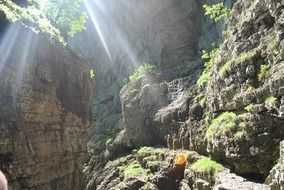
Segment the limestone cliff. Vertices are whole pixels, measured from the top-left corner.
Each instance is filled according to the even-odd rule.
[[[99,187],[112,189],[106,184],[110,183],[117,185],[124,183],[123,189],[138,189],[135,185],[146,188],[147,182],[153,185],[150,189],[162,189],[155,179],[165,175],[163,167],[152,168],[144,162],[151,161],[149,155],[139,160],[137,168],[149,169],[154,173],[154,177],[142,178],[136,177],[136,181],[128,180],[122,175],[125,170],[112,170],[119,163],[110,163],[104,166],[104,158],[109,158],[118,150],[122,152],[145,145],[161,145],[173,149],[186,149],[193,150],[200,154],[208,156],[221,163],[233,173],[220,172],[219,177],[209,172],[209,174],[189,172],[179,184],[185,189],[251,189],[255,187],[259,189],[283,189],[283,168],[280,168],[282,157],[277,165],[273,168],[280,156],[280,142],[284,139],[283,100],[283,56],[283,47],[284,41],[283,28],[284,2],[279,0],[252,1],[238,0],[234,5],[231,11],[231,15],[224,28],[224,37],[215,53],[211,66],[205,65],[205,71],[200,75],[200,63],[184,75],[174,74],[180,63],[178,59],[170,60],[172,72],[166,71],[167,62],[159,61],[157,62],[161,72],[160,76],[144,76],[139,79],[124,86],[120,93],[120,98],[122,106],[122,119],[119,125],[122,130],[113,142],[107,143],[107,150],[98,161],[97,157],[92,157],[87,173],[89,181],[88,189]],[[134,153],[124,158],[127,160],[118,160],[123,166],[135,162],[132,157]],[[199,34],[195,36],[200,42],[206,38]],[[207,79],[197,85],[196,81],[202,77]],[[107,175],[105,179],[99,178],[100,174]],[[198,46],[195,46],[195,55],[198,59],[197,50]],[[104,174],[105,169],[114,173]],[[246,180],[251,180],[260,182],[256,184]],[[262,184],[267,177],[266,183],[271,187]],[[167,161],[165,154],[161,159]],[[196,62],[191,60],[191,66]],[[187,66],[181,68],[186,71]],[[94,168],[94,163],[101,163],[97,164]],[[189,165],[194,164],[188,161]]]
[[[143,63],[150,63],[156,65],[162,72],[162,79],[170,81],[177,77],[183,77],[192,74],[191,81],[202,71],[202,62],[200,59],[200,50],[211,46],[211,44],[220,40],[223,26],[223,22],[215,23],[204,14],[202,5],[205,3],[215,3],[215,1],[184,0],[174,1],[176,0],[136,1],[129,0],[123,1],[112,0],[87,4],[93,10],[93,14],[88,25],[88,31],[79,34],[70,40],[73,49],[80,53],[87,58],[90,63],[94,65],[96,85],[96,96],[93,107],[93,115],[94,124],[90,131],[91,142],[101,144],[95,148],[98,153],[104,149],[106,140],[110,139],[114,139],[115,134],[121,129],[122,110],[119,95],[120,90],[125,85],[124,81],[137,67]],[[226,0],[226,5],[230,7],[234,1]],[[175,86],[171,90],[172,96],[175,96]],[[100,34],[95,28],[99,28]],[[107,139],[102,142],[101,139]]]
[[[89,67],[83,59],[71,53],[63,47],[55,44],[51,44],[45,37],[34,33],[29,29],[14,24],[6,28],[6,32],[2,39],[1,47],[0,80],[0,168],[7,176],[9,184],[9,189],[14,190],[34,189],[35,190],[63,190],[61,189],[77,190],[83,188],[82,169],[86,156],[87,130],[90,124],[89,117],[89,107],[91,95],[91,82],[89,79]]]

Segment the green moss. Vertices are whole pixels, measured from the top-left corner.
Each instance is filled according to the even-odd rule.
[[[144,64],[140,66],[139,66],[130,77],[129,76],[130,81],[135,81],[139,79],[142,75],[149,74],[155,74],[157,73],[157,69],[154,65],[148,64]]]
[[[238,56],[233,58],[227,62],[220,68],[219,73],[222,74],[223,74],[232,66],[230,65],[240,63],[246,61],[250,59],[255,55],[256,51],[251,51],[249,52],[244,52],[242,53]]]
[[[138,149],[140,150],[136,151],[141,154],[144,153],[152,153],[154,150],[155,149],[151,147],[147,147],[145,146]]]
[[[252,115],[252,114],[248,112],[248,113],[239,114],[237,117],[237,118],[236,122],[237,120],[238,130],[240,131],[244,130],[250,123],[248,122],[250,122],[250,118]]]
[[[253,92],[255,89],[253,86],[249,85],[247,91],[249,92]]]
[[[252,112],[253,110],[253,104],[250,104],[244,108],[247,112]]]
[[[206,100],[206,96],[204,96],[201,100],[200,98],[199,105],[202,107],[206,106],[205,105]]]
[[[233,34],[232,30],[226,29],[228,30],[223,30],[222,34],[225,39],[226,37],[226,39],[230,38]]]
[[[259,72],[258,77],[259,81],[264,81],[270,73],[270,67],[268,65],[264,65],[264,64],[260,66],[260,74]]]
[[[277,99],[278,98],[276,98],[272,96],[268,96],[265,100],[265,105],[268,106],[274,106]]]
[[[198,86],[205,86],[209,80],[210,80],[212,76],[212,72],[210,71],[203,71],[197,82]]]
[[[196,98],[198,102],[198,104],[202,107],[206,106],[205,105],[205,104],[207,97],[203,94],[201,94],[196,97]]]
[[[244,134],[244,131],[237,131],[234,135],[234,137],[235,139],[240,138],[243,136],[244,136],[245,132]]]
[[[186,158],[188,159],[192,157],[192,156],[196,154],[194,151],[187,151],[186,154]]]
[[[158,155],[153,155],[145,157],[144,156],[143,161],[146,162],[155,161],[159,159],[157,156]]]
[[[235,113],[231,112],[224,112],[212,121],[210,126],[208,128],[206,132],[206,137],[207,139],[211,139],[215,133],[219,131],[222,133],[223,133],[230,129],[231,128],[236,126],[236,120],[237,116]]]
[[[206,86],[206,85],[211,78],[212,76],[212,71],[211,71],[213,66],[218,60],[218,53],[219,49],[217,48],[215,48],[209,53],[205,51],[203,51],[203,55],[200,57],[206,61],[204,65],[205,67],[204,71],[202,73],[199,78],[197,82],[198,86]]]
[[[221,68],[219,72],[222,74],[224,74],[231,66],[234,62],[234,60],[229,60],[231,61],[226,62]]]
[[[214,175],[218,173],[224,169],[224,167],[216,162],[210,159],[211,158],[204,157],[206,158],[202,158],[197,161],[191,166],[191,170],[194,172],[200,173],[204,173]]]
[[[140,176],[144,174],[145,174],[145,170],[142,168],[140,164],[132,164],[128,166],[127,166],[124,171],[124,178],[127,179],[131,177],[135,177]]]
[[[146,166],[147,168],[151,168],[154,167],[159,166],[160,162],[158,161],[147,161]]]

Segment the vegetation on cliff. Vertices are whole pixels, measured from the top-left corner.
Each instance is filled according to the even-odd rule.
[[[129,75],[129,80],[131,81],[135,81],[139,79],[142,75],[149,74],[157,74],[157,70],[156,66],[155,66],[151,64],[144,64],[140,65],[136,70],[135,69],[132,75],[130,77]]]
[[[27,1],[26,6],[20,6],[12,1],[10,0],[3,0],[0,4],[0,10],[5,14],[7,19],[12,22],[20,21],[23,25],[32,29],[36,32],[40,32],[44,33],[48,35],[52,41],[56,41],[66,46],[66,41],[67,35],[72,36],[81,31],[85,30],[85,23],[88,17],[86,12],[81,11],[80,8],[82,1],[80,0],[67,0],[61,1],[57,0],[47,1],[41,0],[37,1],[35,0],[31,0]]]
[[[224,169],[224,167],[216,162],[210,159],[210,158],[205,157],[200,159],[191,165],[193,166],[189,167],[191,168],[193,172],[203,173],[207,173],[207,174],[215,176],[217,174]]]

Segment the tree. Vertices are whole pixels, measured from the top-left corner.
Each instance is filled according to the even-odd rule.
[[[44,13],[51,22],[64,33],[69,34],[67,35],[72,36],[79,32],[86,29],[85,26],[86,21],[88,17],[86,12],[81,11],[80,9],[81,3],[82,5],[82,0],[30,0],[30,2],[36,4],[39,10]]]
[[[16,21],[20,21],[22,24],[31,28],[36,32],[40,32],[48,34],[52,41],[57,41],[65,45],[67,36],[72,36],[81,31],[85,30],[85,24],[88,18],[87,13],[80,10],[82,0],[28,0],[27,6],[22,7],[15,3],[10,0],[2,0],[0,3],[0,11],[4,12],[8,20],[13,22]]]
[[[208,5],[207,4],[203,5],[203,7],[205,10],[205,15],[207,15],[213,20],[216,22],[217,22],[222,19],[224,19],[225,20],[229,18],[230,14],[230,9],[223,5],[225,4],[222,3],[216,3],[218,4]]]

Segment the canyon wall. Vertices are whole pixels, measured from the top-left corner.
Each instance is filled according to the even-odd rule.
[[[179,66],[179,59],[171,61],[170,71],[166,70],[168,63],[161,61],[157,62],[161,72],[160,75],[145,76],[124,86],[120,92],[120,99],[122,106],[122,119],[119,125],[122,129],[113,142],[108,143],[104,156],[108,155],[118,150],[122,152],[146,145],[166,145],[171,149],[184,149],[193,150],[203,155],[209,156],[231,170],[236,175],[262,183],[266,180],[270,187],[266,185],[258,189],[283,188],[283,169],[280,156],[280,142],[284,139],[283,105],[284,101],[283,96],[283,38],[283,12],[284,6],[283,1],[271,0],[256,0],[252,1],[238,0],[234,5],[223,31],[224,37],[214,55],[209,59],[205,59],[206,68],[202,75],[202,61],[189,71],[185,70],[188,66],[182,67],[185,71],[185,76],[180,72],[172,78],[171,76]],[[103,168],[98,167],[92,168],[96,160],[95,155],[89,164],[89,168],[96,175],[90,175],[89,187],[100,187],[112,182],[119,184],[123,172],[115,171],[107,178],[102,179],[101,175],[105,169],[114,169],[108,164]],[[218,189],[243,189],[231,184],[227,184],[223,181],[217,184],[210,178],[200,175],[195,176],[194,181],[184,182],[196,189],[212,189],[214,185],[218,185]],[[196,59],[198,56],[197,51],[205,37],[197,33],[196,48]],[[201,22],[208,27],[201,27],[199,31],[205,28],[210,31],[209,23]],[[195,62],[193,58],[187,65],[193,66]],[[124,165],[125,161],[117,159],[118,163]],[[155,183],[155,176],[147,182]],[[217,26],[213,24],[213,26],[218,34]],[[145,160],[139,162],[142,167]],[[122,181],[126,187],[128,181]],[[227,179],[228,175],[225,175],[222,179]],[[175,54],[171,54],[172,59]],[[126,160],[131,158],[131,154]],[[161,171],[161,175],[165,174]]]
[[[204,17],[203,4],[208,3],[215,3],[220,1],[179,0],[181,1],[167,0],[162,0],[150,1],[152,0],[138,1],[110,0],[101,2],[87,4],[92,14],[86,31],[79,34],[70,40],[73,49],[87,58],[90,63],[94,65],[96,85],[96,97],[93,108],[93,114],[94,125],[90,131],[91,141],[94,142],[100,141],[102,135],[96,135],[103,133],[109,136],[114,136],[117,131],[121,129],[120,122],[122,112],[119,95],[120,90],[125,83],[125,79],[140,65],[144,63],[149,63],[157,66],[161,72],[163,79],[169,81],[177,77],[189,76],[193,71],[196,75],[202,71],[202,62],[199,57],[202,49],[210,48],[214,42],[218,42],[221,38],[221,31],[223,27],[223,22],[215,23],[206,16]],[[234,1],[229,0],[224,2],[230,7]],[[105,142],[102,142],[99,147],[104,148]]]
[[[56,190],[68,189],[72,190],[82,189],[83,185],[82,175],[83,165],[86,157],[87,129],[90,125],[89,112],[89,106],[91,98],[92,83],[89,77],[89,66],[83,59],[77,56],[62,46],[50,43],[46,37],[34,33],[29,29],[23,27],[17,24],[11,24],[5,31],[2,36],[1,46],[0,83],[0,168],[7,176],[10,190],[22,190],[26,189],[33,190]]]

